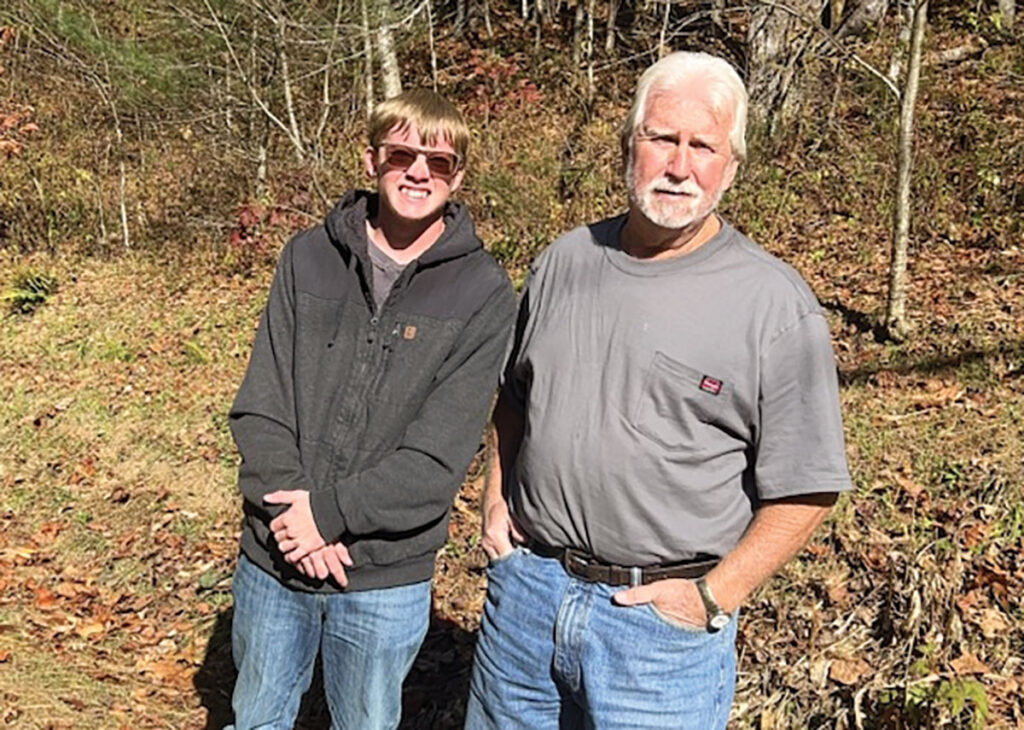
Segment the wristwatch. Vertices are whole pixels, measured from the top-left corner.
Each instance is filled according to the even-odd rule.
[[[706,582],[705,577],[696,578],[695,583],[705,608],[707,617],[707,629],[712,632],[716,632],[726,627],[730,619],[729,614],[724,611],[718,604],[714,598],[709,587]]]

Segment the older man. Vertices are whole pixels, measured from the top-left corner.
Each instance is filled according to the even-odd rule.
[[[492,563],[466,718],[468,728],[658,727],[705,729],[725,727],[734,688],[736,611],[750,593],[800,549],[841,492],[850,488],[828,328],[815,297],[798,275],[713,213],[745,154],[746,90],[730,64],[704,53],[674,53],[644,73],[622,135],[630,200],[627,214],[570,232],[550,246],[535,262],[521,305],[516,337],[494,419],[497,437],[484,499],[484,547]]]

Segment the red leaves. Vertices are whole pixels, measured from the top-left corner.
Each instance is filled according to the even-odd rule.
[[[39,126],[30,120],[35,111],[29,106],[18,106],[12,109],[6,109],[0,106],[0,157],[9,159],[20,154],[24,148],[26,139],[40,131]],[[8,28],[0,28],[0,50],[4,44],[4,32],[12,29]]]
[[[239,270],[247,272],[258,263],[269,263],[276,254],[278,248],[288,236],[308,224],[308,220],[301,215],[292,211],[293,205],[280,204],[266,205],[256,202],[246,202],[237,208],[235,214],[235,223],[228,235],[228,242],[236,266]]]

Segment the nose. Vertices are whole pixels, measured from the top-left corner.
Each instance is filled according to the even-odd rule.
[[[430,173],[427,161],[426,154],[421,152],[417,154],[415,159],[405,172],[406,176],[413,180],[420,181],[427,181],[430,177]]]
[[[666,173],[671,177],[678,180],[683,180],[689,177],[691,168],[689,147],[684,144],[678,144],[674,148],[669,157],[666,164]]]

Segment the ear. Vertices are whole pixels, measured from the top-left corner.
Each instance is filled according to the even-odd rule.
[[[462,183],[464,176],[465,172],[465,168],[460,168],[453,177],[451,182],[449,186],[449,192],[453,193],[459,189]]]
[[[364,152],[364,164],[368,177],[373,178],[377,177],[379,168],[378,163],[377,150],[372,147],[367,146]]]
[[[731,157],[724,174],[722,189],[723,192],[727,191],[732,185],[736,175],[737,174],[740,161],[734,157]]]

